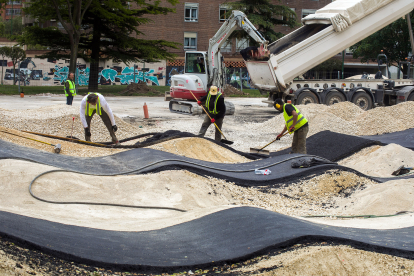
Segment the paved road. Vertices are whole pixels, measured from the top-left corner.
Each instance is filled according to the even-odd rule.
[[[106,97],[107,100],[111,108],[116,115],[123,118],[128,117],[143,117],[143,106],[145,102],[148,106],[150,117],[159,119],[162,118],[166,119],[172,117],[191,118],[191,116],[178,114],[169,112],[168,102],[164,101],[164,97],[132,97],[122,96],[120,97]],[[55,96],[25,96],[23,99],[16,95],[17,96],[0,96],[0,108],[9,109],[33,109],[51,105],[62,104],[66,104],[66,99],[63,95]],[[236,106],[236,115],[248,112],[256,115],[256,112],[251,112],[258,108],[266,113],[273,110],[264,103],[262,103],[263,98],[232,98],[228,99]],[[74,100],[73,106],[79,106],[82,98],[81,96],[77,96]]]

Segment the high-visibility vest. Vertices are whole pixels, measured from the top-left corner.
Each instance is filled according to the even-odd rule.
[[[90,94],[96,94],[98,97],[96,105],[96,107],[94,108],[91,108],[89,103],[87,102],[86,108],[85,111],[85,115],[90,116],[91,116],[94,110],[96,109],[96,111],[98,115],[102,115],[101,104],[100,105],[100,100],[99,96],[103,96],[101,94],[97,93],[87,93]]]
[[[219,93],[217,94],[214,104],[214,108],[212,112],[210,109],[210,103],[211,95],[209,91],[206,102],[206,106],[209,112],[209,113],[214,114],[218,114],[219,112],[217,110],[217,104],[219,97],[223,94]]]
[[[296,107],[292,104],[291,104],[292,106],[295,110],[298,115],[297,121],[295,126],[295,130],[297,130],[308,122],[307,120]],[[290,130],[288,129],[292,126],[293,122],[293,115],[291,116],[288,115],[285,109],[286,104],[284,104],[283,107],[283,114],[288,132]],[[289,132],[291,134],[293,132]]]
[[[66,90],[66,82],[69,82],[69,90],[71,94],[71,95],[76,96],[76,92],[75,83],[72,81],[68,79],[67,79],[65,83],[64,89],[65,95],[65,96],[69,96],[69,95]]]

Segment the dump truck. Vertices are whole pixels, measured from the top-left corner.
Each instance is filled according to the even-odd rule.
[[[406,16],[410,31],[411,44],[414,52],[414,45],[409,14],[414,8],[414,0],[336,0],[312,14],[302,19],[303,26],[278,40],[268,45],[269,58],[265,60],[246,59],[245,63],[253,85],[264,95],[268,95],[268,99],[264,101],[272,106],[275,99],[280,98],[295,104],[320,103],[329,105],[344,101],[350,101],[367,110],[377,105],[391,105],[406,101],[414,100],[414,79],[350,79],[326,80],[293,80],[298,76],[302,75],[309,70],[347,48],[372,34],[400,18]]]

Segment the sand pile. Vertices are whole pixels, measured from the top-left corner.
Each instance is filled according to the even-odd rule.
[[[54,146],[49,145],[39,142],[9,134],[2,132],[3,131],[19,135],[20,136],[27,137],[48,143],[55,145],[57,144],[61,144],[61,152],[58,154],[80,157],[94,157],[105,156],[113,154],[127,150],[125,149],[120,149],[104,148],[91,146],[55,139],[40,136],[2,127],[0,127],[0,139],[6,141],[14,143],[18,145],[36,149],[47,152],[54,153]]]
[[[142,94],[154,93],[158,95],[163,95],[162,93],[157,90],[152,88],[145,83],[144,82],[141,82],[137,83],[132,83],[127,86],[127,88],[120,92],[119,91],[119,95],[126,96],[138,96]]]
[[[151,146],[149,148],[160,150],[187,157],[205,161],[223,163],[234,163],[251,162],[251,160],[237,154],[205,139],[193,137],[189,137],[187,138],[182,138],[176,139]]]
[[[387,107],[379,107],[366,111],[364,111],[352,103],[348,102],[344,102],[328,106],[319,104],[299,105],[297,106],[303,115],[308,119],[310,126],[308,137],[316,133],[326,130],[345,134],[361,136],[364,135],[372,135],[388,133],[405,130],[414,127],[414,101],[410,101]],[[279,132],[283,129],[284,123],[283,116],[278,115],[260,124],[252,123],[247,123],[246,128],[257,135],[264,133],[268,133],[270,129]],[[293,136],[287,136],[281,139],[292,139]]]
[[[71,136],[73,124],[73,136],[85,140],[83,124],[80,122],[79,107],[71,106],[60,104],[35,109],[19,110],[14,110],[0,109],[0,126],[12,129],[24,131],[28,131],[53,135],[64,137]],[[92,120],[91,125],[92,142],[109,142],[112,140],[106,127],[100,117],[95,114]],[[119,140],[145,133],[142,130],[127,123],[115,115],[115,122],[118,127],[116,134]],[[73,121],[73,117],[75,117],[74,124]]]
[[[414,195],[414,179],[400,179],[372,185],[368,185],[365,189],[357,191],[347,198],[344,198],[337,201],[338,208],[336,213],[339,215],[390,215],[405,211],[414,212],[414,203],[413,199]]]
[[[392,177],[392,173],[401,166],[410,167],[414,167],[414,151],[411,150],[396,144],[390,144],[386,146],[374,146],[364,149],[345,159],[340,161],[339,164],[348,167],[352,168],[370,176],[381,177]]]

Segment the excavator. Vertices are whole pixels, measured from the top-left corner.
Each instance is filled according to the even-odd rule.
[[[267,46],[268,42],[258,31],[253,24],[249,21],[244,13],[240,11],[233,11],[229,18],[209,41],[208,52],[198,51],[187,51],[185,55],[185,60],[184,73],[173,75],[171,81],[170,91],[166,93],[166,99],[170,99],[169,104],[170,111],[173,112],[191,115],[199,115],[203,112],[202,108],[198,106],[190,92],[191,92],[198,98],[205,96],[208,92],[209,88],[213,85],[218,87],[219,92],[223,91],[226,79],[224,59],[221,54],[220,50],[234,30],[241,28],[257,42],[261,45],[253,54],[256,59],[268,55]],[[234,114],[235,108],[231,102],[225,101],[226,107],[226,115],[230,115]]]

